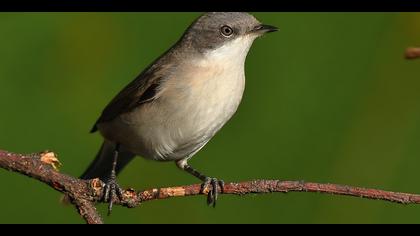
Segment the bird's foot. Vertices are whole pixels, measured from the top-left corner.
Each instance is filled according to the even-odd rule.
[[[220,190],[223,194],[224,188],[224,182],[223,180],[219,180],[216,178],[211,178],[207,177],[201,187],[201,193],[205,193],[203,192],[208,189],[211,185],[211,190],[208,191],[207,199],[207,203],[208,205],[212,205],[214,207],[216,206],[216,202],[218,197],[218,187],[220,187]]]
[[[105,202],[109,202],[108,209],[108,217],[111,213],[115,197],[119,197],[117,198],[121,199],[123,194],[123,189],[120,188],[117,182],[115,177],[112,177],[107,180],[105,185],[104,188],[104,200]]]

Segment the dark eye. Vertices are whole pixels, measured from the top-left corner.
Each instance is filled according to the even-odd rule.
[[[220,29],[223,36],[228,37],[232,35],[233,33],[233,29],[230,27],[226,25],[225,25],[220,28],[222,29]]]

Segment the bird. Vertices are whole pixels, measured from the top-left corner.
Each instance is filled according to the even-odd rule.
[[[182,170],[194,176],[202,181],[201,190],[208,189],[207,204],[215,206],[218,195],[218,189],[223,192],[224,184],[222,180],[204,175],[189,164],[189,160],[206,145],[209,141],[232,117],[240,104],[245,89],[245,60],[254,40],[267,33],[278,31],[277,27],[263,24],[252,15],[245,12],[207,12],[195,19],[175,44],[155,60],[132,81],[118,93],[104,109],[92,128],[91,133],[99,131],[104,140],[95,158],[80,178],[85,179],[98,178],[104,182],[104,201],[109,202],[107,214],[111,213],[114,197],[122,197],[122,191],[116,180],[118,173],[136,156],[158,161],[172,161]]]

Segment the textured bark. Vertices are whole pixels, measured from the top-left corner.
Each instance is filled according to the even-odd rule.
[[[76,208],[85,221],[90,224],[99,224],[103,223],[102,219],[96,209],[94,204],[98,202],[103,202],[103,193],[104,183],[98,179],[86,180],[79,179],[60,173],[58,170],[60,163],[55,154],[48,151],[32,154],[23,155],[0,150],[0,167],[15,172],[23,174],[38,180],[65,194]],[[334,184],[326,184],[297,181],[263,180],[255,180],[236,183],[226,183],[224,190],[221,194],[226,194],[243,195],[251,193],[258,194],[278,192],[286,193],[289,192],[313,192],[338,195],[343,195],[388,201],[397,203],[408,204],[420,204],[420,195],[416,194],[393,192],[375,189],[346,186]],[[206,194],[212,189],[206,189],[201,192],[201,184],[172,187],[156,188],[137,192],[131,188],[124,191],[121,199],[114,198],[115,204],[132,208],[137,206],[146,201],[178,197],[194,196],[199,195]]]

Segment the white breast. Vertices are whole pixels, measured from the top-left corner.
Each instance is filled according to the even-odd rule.
[[[183,159],[204,145],[232,116],[236,111],[241,100],[245,85],[244,65],[246,56],[254,38],[239,38],[222,47],[207,53],[198,60],[185,62],[161,88],[158,94],[156,102],[140,107],[141,111],[129,113],[121,119],[126,123],[130,123],[131,127],[135,127],[134,137],[127,138],[126,146],[144,157],[153,159],[170,160]]]
[[[185,109],[191,109],[187,112],[193,115],[192,121],[196,131],[201,131],[207,133],[211,133],[220,128],[235,112],[241,100],[244,91],[245,83],[244,65],[246,56],[251,42],[243,40],[232,41],[231,43],[213,51],[207,53],[202,59],[195,62],[193,66],[194,69],[189,68],[182,73],[187,76],[178,79],[188,83],[188,92],[181,88],[185,95]],[[173,80],[172,83],[182,84],[184,82]]]

